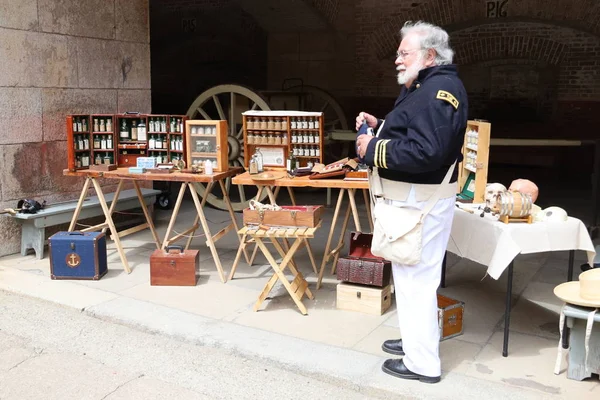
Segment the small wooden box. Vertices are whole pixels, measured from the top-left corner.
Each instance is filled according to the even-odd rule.
[[[440,341],[447,339],[463,334],[464,302],[452,299],[448,297],[439,294],[437,295],[438,303],[438,321],[440,332]]]
[[[263,212],[258,210],[244,209],[243,214],[243,220],[244,224],[259,224],[269,226],[279,226],[308,227],[312,228],[317,226],[321,220],[323,210],[323,206],[282,206],[282,210],[272,211],[267,210]]]
[[[340,283],[337,285],[336,308],[344,310],[361,312],[374,315],[383,315],[391,305],[392,300],[391,285],[388,285],[382,288],[346,283]]]
[[[197,272],[199,268],[199,250],[184,250],[182,246],[167,246],[165,250],[159,249],[155,250],[150,258],[150,285],[175,286],[195,286]]]

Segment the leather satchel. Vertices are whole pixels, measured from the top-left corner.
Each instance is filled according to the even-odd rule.
[[[337,272],[337,279],[343,282],[355,283],[360,284],[381,287],[389,286],[391,274],[391,262],[373,255],[370,250],[372,238],[371,234],[356,232],[351,232],[350,237],[350,251],[347,257],[343,257],[339,258],[336,266]]]

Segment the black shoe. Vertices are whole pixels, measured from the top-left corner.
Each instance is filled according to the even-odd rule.
[[[405,352],[403,350],[402,343],[402,339],[396,339],[392,340],[388,340],[383,343],[382,348],[383,351],[391,354],[398,355],[405,355]]]
[[[589,263],[585,263],[580,266],[580,267],[583,272],[587,271],[588,270],[596,268],[600,268],[600,264],[598,263],[594,263],[593,267],[592,265],[591,267]]]
[[[425,383],[436,383],[441,380],[441,376],[434,377],[426,376],[415,373],[409,370],[404,364],[402,359],[388,359],[383,363],[382,368],[383,372],[399,378],[405,379],[418,380]]]

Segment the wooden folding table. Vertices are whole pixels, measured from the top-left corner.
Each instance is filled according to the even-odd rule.
[[[253,228],[244,227],[237,233],[252,237],[267,259],[274,272],[272,276],[266,284],[257,301],[254,306],[254,312],[258,310],[271,291],[278,280],[282,283],[293,300],[300,310],[302,314],[307,315],[307,310],[302,301],[305,294],[311,301],[314,297],[308,286],[307,282],[303,276],[292,263],[293,256],[303,243],[314,237],[315,231],[321,226],[320,222],[319,225],[313,228],[302,227],[294,228],[281,228],[273,227],[269,229]],[[262,239],[270,239],[276,250],[283,259],[279,265]],[[294,239],[294,241],[286,252],[277,239]],[[288,266],[294,278],[290,282],[284,272]]]
[[[106,219],[104,223],[87,228],[81,231],[91,231],[110,228],[120,258],[127,273],[131,273],[120,239],[124,235],[117,232],[112,218],[112,214],[116,206],[119,194],[125,181],[132,181],[147,222],[147,226],[151,231],[156,245],[158,249],[164,248],[169,244],[189,235],[186,248],[190,245],[193,234],[198,228],[198,222],[200,221],[207,241],[207,245],[210,249],[222,282],[226,282],[225,275],[214,243],[234,228],[237,233],[238,227],[223,179],[239,174],[243,169],[236,167],[224,172],[216,172],[211,175],[178,172],[166,173],[153,173],[133,174],[128,172],[128,168],[121,168],[111,171],[80,170],[76,171],[63,170],[63,174],[67,176],[78,176],[86,178],[79,200],[69,227],[69,232],[74,230],[84,201],[91,183],[96,191],[101,206]],[[138,181],[165,181],[182,183],[164,239],[161,243],[141,192]],[[208,195],[217,181],[221,188],[224,200],[232,221],[229,225],[214,235],[210,231],[203,210]],[[191,228],[170,238],[185,192],[189,188],[197,211],[197,215]],[[117,179],[119,183],[110,209],[107,205],[98,178]],[[207,187],[202,201],[198,198],[197,187],[200,183],[206,183]],[[245,254],[247,260],[249,255]]]
[[[281,187],[286,187],[290,193],[292,202],[295,206],[295,198],[292,191],[293,187],[332,188],[336,188],[340,190],[334,212],[323,259],[320,267],[317,285],[317,289],[320,289],[326,263],[333,257],[332,274],[335,273],[335,269],[339,253],[344,246],[344,241],[351,212],[353,217],[356,230],[362,232],[358,211],[355,200],[355,195],[357,190],[362,190],[364,198],[369,223],[371,231],[373,230],[373,224],[368,193],[369,185],[368,181],[358,181],[338,179],[311,179],[307,176],[301,177],[285,177],[265,182],[253,180],[251,175],[247,172],[236,176],[232,180],[232,184],[247,185],[254,185],[258,187],[258,191],[256,199],[259,199],[264,189],[267,193],[271,204],[275,204],[277,196]],[[334,235],[337,222],[345,195],[347,195],[349,202],[342,225],[337,246],[332,250],[332,239]]]

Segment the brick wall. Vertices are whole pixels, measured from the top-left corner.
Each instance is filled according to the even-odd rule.
[[[82,182],[78,179],[62,177],[62,170],[67,167],[66,154],[65,115],[72,113],[113,113],[128,110],[150,111],[150,49],[148,31],[148,0],[0,0],[0,58],[3,62],[0,77],[0,138],[0,209],[15,207],[20,198],[33,198],[50,202],[77,198]],[[0,219],[0,256],[20,251],[20,227],[6,216]],[[114,187],[114,182],[103,182],[109,192]],[[132,65],[127,73],[122,72],[125,64]]]

